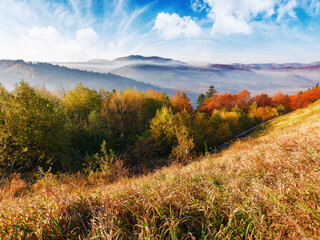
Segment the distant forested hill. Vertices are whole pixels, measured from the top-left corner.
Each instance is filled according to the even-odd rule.
[[[106,90],[113,90],[111,89],[123,90],[129,88],[135,88],[141,91],[144,91],[148,89],[152,89],[162,91],[168,94],[173,94],[175,90],[163,88],[160,88],[150,84],[137,81],[133,79],[109,73],[99,73],[83,70],[73,69],[62,66],[59,66],[47,63],[38,63],[26,62],[22,60],[0,60],[0,80],[1,84],[10,90],[14,85],[22,80],[28,81],[32,85],[39,85],[37,86],[45,85],[50,91],[62,87],[68,89],[72,89],[75,84],[80,82],[91,88],[97,89],[102,88]]]

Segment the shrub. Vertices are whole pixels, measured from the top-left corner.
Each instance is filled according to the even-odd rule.
[[[95,154],[93,158],[96,162],[95,167],[96,165],[96,169],[91,171],[88,177],[89,182],[93,183],[96,182],[102,181],[107,183],[111,183],[129,174],[128,169],[124,167],[124,161],[115,155],[112,150],[108,150],[107,148],[106,141],[103,141],[102,145],[101,146],[101,153],[99,154]]]

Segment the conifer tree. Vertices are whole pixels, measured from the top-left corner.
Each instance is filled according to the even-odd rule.
[[[212,85],[210,85],[207,92],[205,93],[206,97],[206,99],[211,97],[212,96],[217,92],[214,86]]]

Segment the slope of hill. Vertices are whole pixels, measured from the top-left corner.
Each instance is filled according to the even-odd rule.
[[[320,235],[319,225],[320,217],[320,190],[319,186],[320,150],[320,102],[282,117],[272,122],[262,136],[236,142],[228,149],[218,154],[209,156],[185,166],[175,165],[145,176],[122,180],[106,187],[101,179],[86,179],[80,176],[54,176],[47,173],[33,185],[28,187],[17,175],[12,181],[10,187],[2,189],[0,205],[0,236],[15,238],[34,238],[77,239],[81,238],[154,239],[318,239]]]
[[[10,60],[0,60],[0,81],[7,89],[12,89],[15,84],[22,80],[29,81],[31,85],[36,85],[40,86],[45,85],[50,90],[54,90],[62,87],[70,90],[76,84],[80,82],[89,87],[97,90],[101,88],[108,90],[116,89],[121,90],[128,88],[136,88],[139,90],[144,91],[150,89],[160,90],[169,94],[174,94],[173,90],[164,88],[160,88],[147,83],[140,82],[132,79],[109,73],[103,73],[89,72],[85,70],[71,69],[66,67],[54,65],[47,63],[37,63],[25,62],[21,60],[14,61]],[[97,65],[97,62],[93,63]]]

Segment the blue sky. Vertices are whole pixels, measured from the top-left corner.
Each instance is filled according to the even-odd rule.
[[[191,62],[231,63],[240,62],[244,63],[261,62],[306,62],[320,61],[320,1],[316,0],[179,0],[172,1],[164,0],[17,0],[0,1],[0,59],[21,59],[33,61],[85,61],[91,59],[112,59],[123,56],[135,54],[149,56],[156,55]]]

